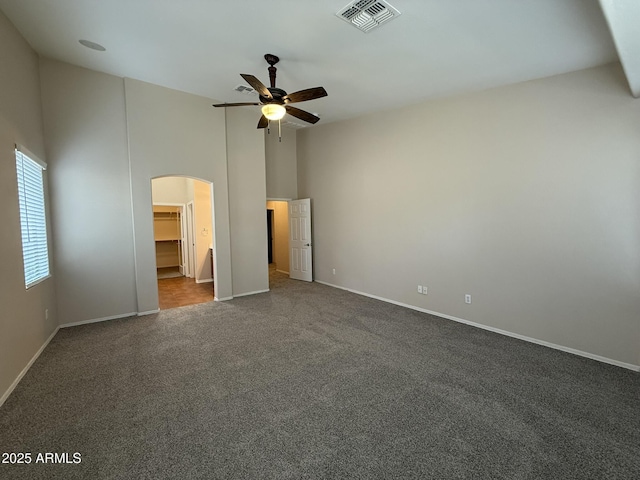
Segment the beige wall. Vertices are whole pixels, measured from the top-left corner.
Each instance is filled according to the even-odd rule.
[[[277,132],[273,128],[270,134],[265,133],[266,189],[267,199],[298,199],[297,176],[297,137],[295,128],[282,127],[282,142],[278,140]],[[274,209],[274,233],[273,258],[277,270],[289,274],[289,238],[288,205],[286,201],[267,201],[267,208]]]
[[[231,254],[234,271],[233,284],[234,295],[239,295],[269,290],[268,279],[267,237],[265,205],[266,199],[265,154],[263,133],[255,128],[256,120],[256,110],[240,108],[224,108],[226,115],[227,137],[227,153],[229,173],[229,199],[232,249]]]
[[[640,140],[640,103],[629,95],[620,66],[612,65],[419,105],[298,131],[298,195],[313,198],[315,278],[321,281],[636,366],[640,364]],[[417,294],[417,285],[428,285],[428,296]],[[464,304],[464,294],[472,294],[472,305]]]
[[[44,58],[41,68],[46,124],[58,188],[54,194],[54,208],[58,205],[60,227],[56,234],[61,240],[61,260],[66,269],[61,275],[59,301],[65,310],[64,324],[156,310],[158,306],[153,235],[151,178],[165,176],[187,176],[213,183],[215,230],[209,227],[206,248],[213,241],[216,247],[216,298],[223,299],[253,291],[256,276],[260,278],[266,265],[256,253],[261,248],[266,251],[266,239],[255,234],[253,212],[257,209],[264,210],[264,142],[261,132],[245,145],[239,145],[247,130],[243,121],[232,127],[241,129],[230,134],[237,142],[229,148],[231,157],[235,153],[243,166],[231,180],[227,173],[227,136],[224,111],[213,109],[209,99],[134,80],[118,78]],[[237,269],[231,263],[229,187],[242,194],[244,185],[252,185],[251,193],[235,197],[235,214]],[[80,215],[68,216],[68,205],[78,205]],[[210,278],[208,263],[203,260],[202,279]],[[195,195],[194,186],[187,184],[187,193]],[[252,187],[262,183],[262,190]],[[79,302],[77,292],[82,294]]]
[[[0,75],[0,197],[3,215],[0,237],[2,244],[0,251],[0,302],[2,309],[0,316],[0,406],[25,368],[56,329],[58,321],[54,285],[57,272],[55,265],[51,264],[52,277],[26,290],[24,280],[14,144],[23,145],[44,161],[48,161],[43,140],[41,101],[37,56],[0,11],[0,56],[3,65]],[[48,182],[50,171],[45,171],[45,194],[48,205],[50,197]],[[49,249],[51,260],[53,244],[49,228]],[[45,309],[49,309],[49,319],[45,320]],[[49,208],[49,225],[51,217]]]
[[[278,136],[276,128],[272,128],[269,134],[265,131],[264,135],[265,143],[266,177],[266,190],[267,198],[272,199],[297,199],[297,175],[296,144],[297,138],[295,129],[284,127],[282,129],[282,142],[278,142]]]
[[[155,205],[156,203],[175,204],[185,204],[193,200],[193,190],[191,187],[191,196],[190,194],[188,185],[190,179],[183,177],[171,177],[163,177],[152,179],[152,201]]]
[[[125,79],[133,202],[138,300],[138,307],[141,312],[156,310],[158,304],[153,249],[152,217],[150,207],[150,178],[167,175],[184,175],[213,183],[213,188],[216,228],[214,232],[217,258],[216,265],[216,298],[228,298],[233,296],[229,231],[229,211],[224,113],[212,108],[210,99],[205,98],[130,79]]]
[[[57,300],[61,324],[137,313],[135,278],[134,274],[132,222],[123,79],[45,59],[41,59],[40,66],[42,82],[44,121],[50,167],[54,255],[56,270]]]
[[[267,209],[274,209],[273,228],[273,260],[276,266],[276,270],[289,275],[289,225],[288,202],[284,201],[267,201]]]

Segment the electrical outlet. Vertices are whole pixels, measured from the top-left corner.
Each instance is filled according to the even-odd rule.
[[[332,273],[334,276],[336,274],[336,270],[337,269],[333,268]]]
[[[470,294],[466,294],[465,297],[465,303],[467,304],[471,304],[472,302],[471,296]]]
[[[423,287],[420,285],[418,285],[417,288],[418,293],[422,294],[423,292]]]
[[[422,294],[425,295],[427,295],[427,286],[423,286],[422,288],[423,288]]]
[[[49,318],[49,313],[48,309],[45,309],[45,320],[48,320]]]

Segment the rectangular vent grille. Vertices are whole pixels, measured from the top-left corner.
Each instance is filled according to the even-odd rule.
[[[338,17],[366,33],[386,22],[400,15],[399,11],[384,0],[359,0],[352,2],[336,13]]]
[[[254,94],[257,92],[252,87],[245,85],[240,84],[235,87],[234,90],[248,95]]]

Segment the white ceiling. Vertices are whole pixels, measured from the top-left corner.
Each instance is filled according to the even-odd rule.
[[[278,54],[278,86],[289,92],[322,85],[330,96],[295,105],[320,115],[324,123],[433,98],[493,87],[587,68],[618,60],[617,52],[597,0],[388,0],[402,15],[366,34],[334,16],[349,1],[343,0],[0,0],[0,8],[39,54],[110,74],[133,78],[229,102],[252,101],[252,97],[233,91],[234,86],[245,83],[238,73],[250,73],[269,84],[264,53]],[[78,39],[92,40],[107,48],[103,53],[79,45]]]

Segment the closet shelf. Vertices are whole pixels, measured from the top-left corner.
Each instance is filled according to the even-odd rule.
[[[158,268],[163,267],[170,267],[182,265],[181,230],[180,208],[173,206],[163,206],[153,205],[154,229],[154,237],[156,249],[156,264]]]

